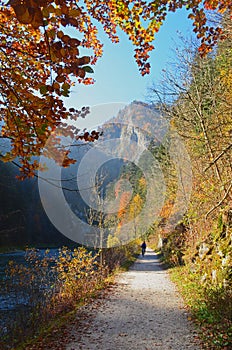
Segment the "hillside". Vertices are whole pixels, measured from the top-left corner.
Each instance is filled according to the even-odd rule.
[[[160,118],[159,110],[144,103],[135,101],[119,112],[116,117],[103,124],[102,128],[103,134],[100,139],[93,144],[89,143],[72,148],[71,155],[78,162],[66,169],[62,169],[63,191],[65,198],[71,209],[82,221],[88,222],[88,211],[90,207],[83,199],[78,190],[76,179],[80,164],[82,159],[87,155],[89,166],[91,171],[93,161],[89,155],[92,148],[97,149],[98,156],[105,157],[105,151],[100,149],[99,145],[103,144],[108,140],[117,140],[117,144],[112,155],[98,170],[98,174],[104,174],[103,188],[104,196],[106,195],[106,188],[110,188],[120,177],[123,170],[130,159],[130,153],[127,157],[127,152],[129,151],[128,144],[132,143],[138,146],[139,152],[134,160],[138,161],[141,156],[141,152],[147,149],[152,141],[158,144],[163,137],[166,131],[166,126],[162,128],[162,123]],[[15,177],[18,173],[18,169],[14,165],[6,164],[1,162],[0,167],[0,203],[1,211],[0,230],[1,236],[0,243],[1,247],[33,245],[40,246],[52,245],[59,246],[65,244],[73,244],[70,240],[58,231],[50,221],[45,213],[41,202],[36,178],[19,181]],[[98,220],[96,219],[94,225],[97,225]]]

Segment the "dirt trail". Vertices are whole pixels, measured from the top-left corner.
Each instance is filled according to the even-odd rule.
[[[184,307],[183,301],[173,285],[170,281],[167,273],[162,267],[157,257],[153,251],[148,249],[144,258],[140,257],[129,271],[119,276],[117,284],[112,293],[100,301],[98,300],[92,304],[84,307],[81,311],[81,319],[78,320],[79,324],[78,330],[74,327],[72,330],[72,337],[73,341],[66,346],[66,350],[151,350],[155,349],[170,350],[184,350],[188,349],[193,350],[199,350],[200,346],[197,342],[197,335],[192,324],[188,319],[188,315]]]

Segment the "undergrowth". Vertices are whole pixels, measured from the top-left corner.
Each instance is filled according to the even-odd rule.
[[[191,273],[186,266],[170,268],[170,275],[172,280],[177,284],[178,288],[191,312],[194,321],[198,326],[202,342],[203,349],[214,350],[218,349],[228,350],[232,348],[232,293],[231,289],[223,287],[204,287],[200,281],[200,277],[195,273]]]
[[[26,349],[26,344],[32,344],[29,348],[34,349],[33,344],[46,336],[47,337],[61,327],[64,322],[71,319],[79,307],[97,296],[100,291],[113,283],[115,273],[122,269],[127,269],[133,262],[137,253],[137,246],[134,242],[126,246],[118,247],[114,249],[104,250],[103,255],[104,261],[102,265],[99,258],[101,253],[91,252],[82,247],[71,250],[65,247],[61,249],[56,257],[50,255],[48,250],[42,258],[39,251],[34,249],[29,249],[26,254],[26,263],[22,265],[18,265],[12,261],[9,264],[7,275],[5,282],[5,292],[14,293],[19,305],[23,300],[24,306],[15,311],[5,328],[5,332],[1,334],[0,349]]]

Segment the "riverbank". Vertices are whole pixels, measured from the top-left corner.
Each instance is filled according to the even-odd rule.
[[[26,263],[21,263],[25,257],[24,252],[17,253],[20,259],[16,264],[12,262],[9,267],[9,271],[8,276],[4,282],[6,292],[5,296],[9,299],[10,296],[14,296],[16,300],[15,306],[13,311],[9,307],[11,300],[8,301],[8,314],[13,316],[7,325],[3,324],[0,345],[1,349],[16,349],[29,340],[35,341],[35,337],[43,334],[44,329],[52,327],[53,321],[60,323],[60,318],[65,317],[88,299],[94,297],[99,290],[106,288],[111,281],[112,274],[119,266],[128,265],[129,261],[133,261],[137,251],[138,247],[136,243],[129,245],[107,250],[103,256],[105,264],[101,266],[101,260],[98,253],[90,251],[82,247],[72,250],[64,247],[60,250],[52,251],[43,251],[36,249],[27,252],[26,257]],[[4,323],[6,321],[5,314],[7,310],[1,310],[1,315]],[[15,253],[11,254],[6,254],[7,259]]]
[[[43,244],[34,244],[26,245],[18,246],[20,245],[14,246],[0,246],[0,255],[3,254],[19,252],[24,251],[24,252],[28,249],[36,249],[40,250],[55,249],[60,249],[61,247],[60,245],[50,244],[45,243]],[[81,245],[74,243],[76,244],[72,244],[66,245],[68,248],[73,249],[80,246]]]

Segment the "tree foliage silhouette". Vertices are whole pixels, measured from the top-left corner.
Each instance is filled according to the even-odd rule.
[[[193,30],[201,41],[199,49],[201,55],[206,55],[223,35],[222,28],[209,26],[206,17],[206,11],[212,10],[221,13],[231,9],[231,2],[227,0],[206,0],[203,4],[199,1],[165,0],[147,2],[143,1],[109,0],[105,1],[97,0],[92,1],[86,0],[82,2],[70,0],[11,0],[7,3],[0,0],[0,16],[1,20],[0,61],[1,68],[0,87],[0,106],[1,138],[10,140],[10,150],[2,154],[1,158],[7,162],[18,157],[22,172],[22,177],[33,176],[39,165],[34,157],[40,155],[42,151],[46,154],[46,142],[50,134],[59,126],[63,134],[88,141],[93,141],[99,137],[99,132],[86,133],[81,134],[79,130],[65,121],[75,119],[88,113],[88,109],[83,107],[80,111],[73,108],[66,109],[64,102],[64,97],[68,97],[72,86],[76,83],[93,84],[93,79],[88,75],[94,72],[92,67],[103,52],[103,46],[98,37],[95,24],[96,20],[101,24],[112,42],[117,43],[119,39],[116,28],[122,29],[135,46],[135,59],[142,75],[150,73],[149,54],[154,47],[153,43],[154,37],[165,20],[168,12],[174,12],[178,9],[185,7],[191,13],[187,16],[193,20]],[[61,144],[60,139],[56,137],[49,145],[49,154],[65,167],[75,161],[69,157],[69,153]],[[91,50],[89,57],[80,55],[83,47]]]

